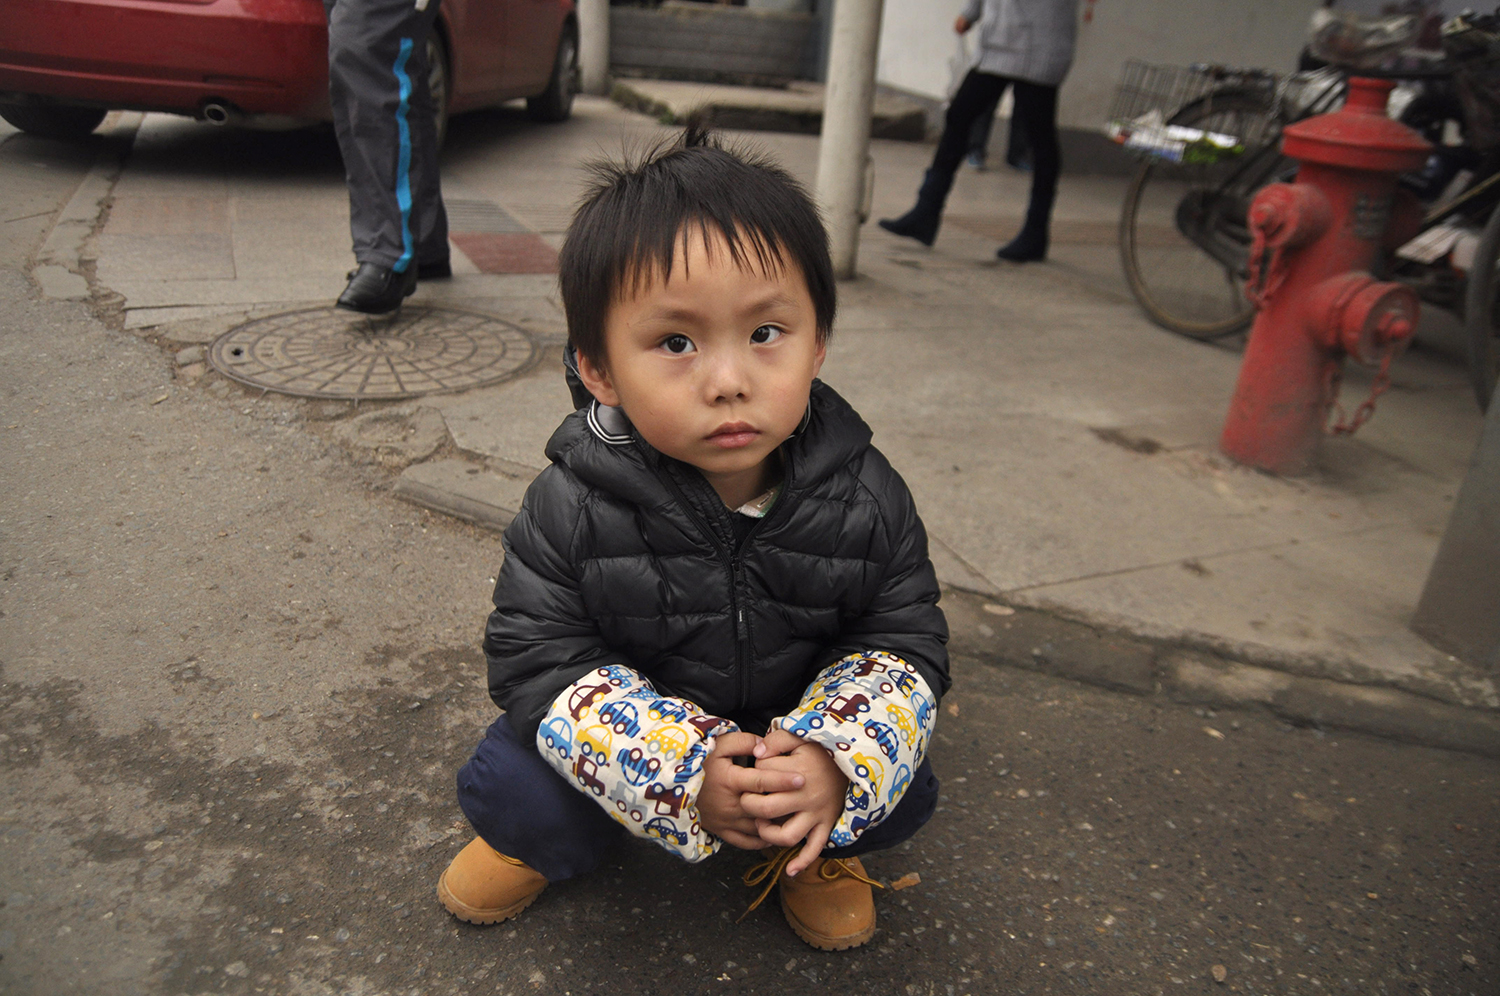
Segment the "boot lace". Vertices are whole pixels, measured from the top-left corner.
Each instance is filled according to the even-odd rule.
[[[786,866],[801,849],[801,844],[781,849],[763,861],[749,868],[742,876],[743,884],[752,888],[765,884],[761,891],[737,921],[741,920],[760,905],[777,883]],[[877,888],[886,888],[883,884],[863,874],[847,863],[845,859],[825,858],[818,863],[816,873],[823,881],[832,882],[843,875]]]

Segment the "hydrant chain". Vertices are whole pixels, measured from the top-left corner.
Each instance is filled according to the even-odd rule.
[[[1267,305],[1280,282],[1280,247],[1270,247],[1265,238],[1263,228],[1255,226],[1248,267],[1248,277],[1245,288],[1246,297],[1258,308]]]
[[[1385,392],[1390,383],[1390,367],[1400,347],[1388,347],[1384,350],[1380,367],[1373,381],[1370,396],[1357,407],[1352,420],[1346,421],[1344,410],[1338,399],[1342,378],[1342,367],[1333,368],[1330,378],[1331,401],[1335,415],[1334,422],[1328,430],[1331,435],[1349,435],[1355,432],[1373,416],[1377,398]]]
[[[1245,292],[1249,300],[1259,308],[1267,305],[1286,277],[1286,255],[1318,237],[1329,225],[1331,218],[1328,200],[1313,188],[1288,184],[1272,184],[1261,191],[1250,208],[1247,223],[1252,235]]]

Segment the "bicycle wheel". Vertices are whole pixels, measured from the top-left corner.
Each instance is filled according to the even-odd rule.
[[[1123,270],[1135,297],[1152,321],[1170,331],[1199,340],[1211,340],[1235,333],[1249,326],[1255,310],[1243,293],[1250,239],[1246,218],[1253,196],[1267,183],[1289,176],[1296,165],[1279,152],[1281,125],[1275,116],[1276,98],[1269,90],[1229,89],[1206,96],[1183,107],[1169,123],[1238,136],[1246,143],[1244,154],[1213,164],[1179,164],[1153,159],[1142,165],[1128,188],[1120,220],[1119,241]]]
[[[1469,272],[1465,300],[1465,324],[1468,337],[1469,367],[1470,379],[1481,411],[1486,411],[1494,395],[1497,380],[1500,376],[1500,207],[1490,213]]]

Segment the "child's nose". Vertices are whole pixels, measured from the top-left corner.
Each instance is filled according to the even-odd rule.
[[[716,356],[709,366],[708,387],[713,401],[744,399],[748,389],[748,378],[745,365],[739,357],[727,351]]]

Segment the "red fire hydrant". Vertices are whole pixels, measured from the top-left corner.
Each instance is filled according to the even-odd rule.
[[[1397,245],[1416,234],[1407,220],[1393,219],[1398,174],[1421,168],[1432,148],[1417,132],[1385,116],[1391,82],[1354,77],[1343,109],[1288,126],[1284,131],[1283,153],[1301,163],[1294,184],[1270,184],[1255,198],[1248,215],[1253,240],[1246,292],[1258,309],[1221,439],[1221,450],[1239,462],[1279,474],[1294,475],[1310,470],[1331,408],[1336,403],[1344,356],[1379,367],[1375,395],[1386,386],[1390,363],[1408,342],[1418,318],[1418,298],[1408,286],[1376,281],[1367,271],[1381,245]],[[1335,431],[1352,431],[1373,412],[1373,394],[1350,423],[1337,426]]]

